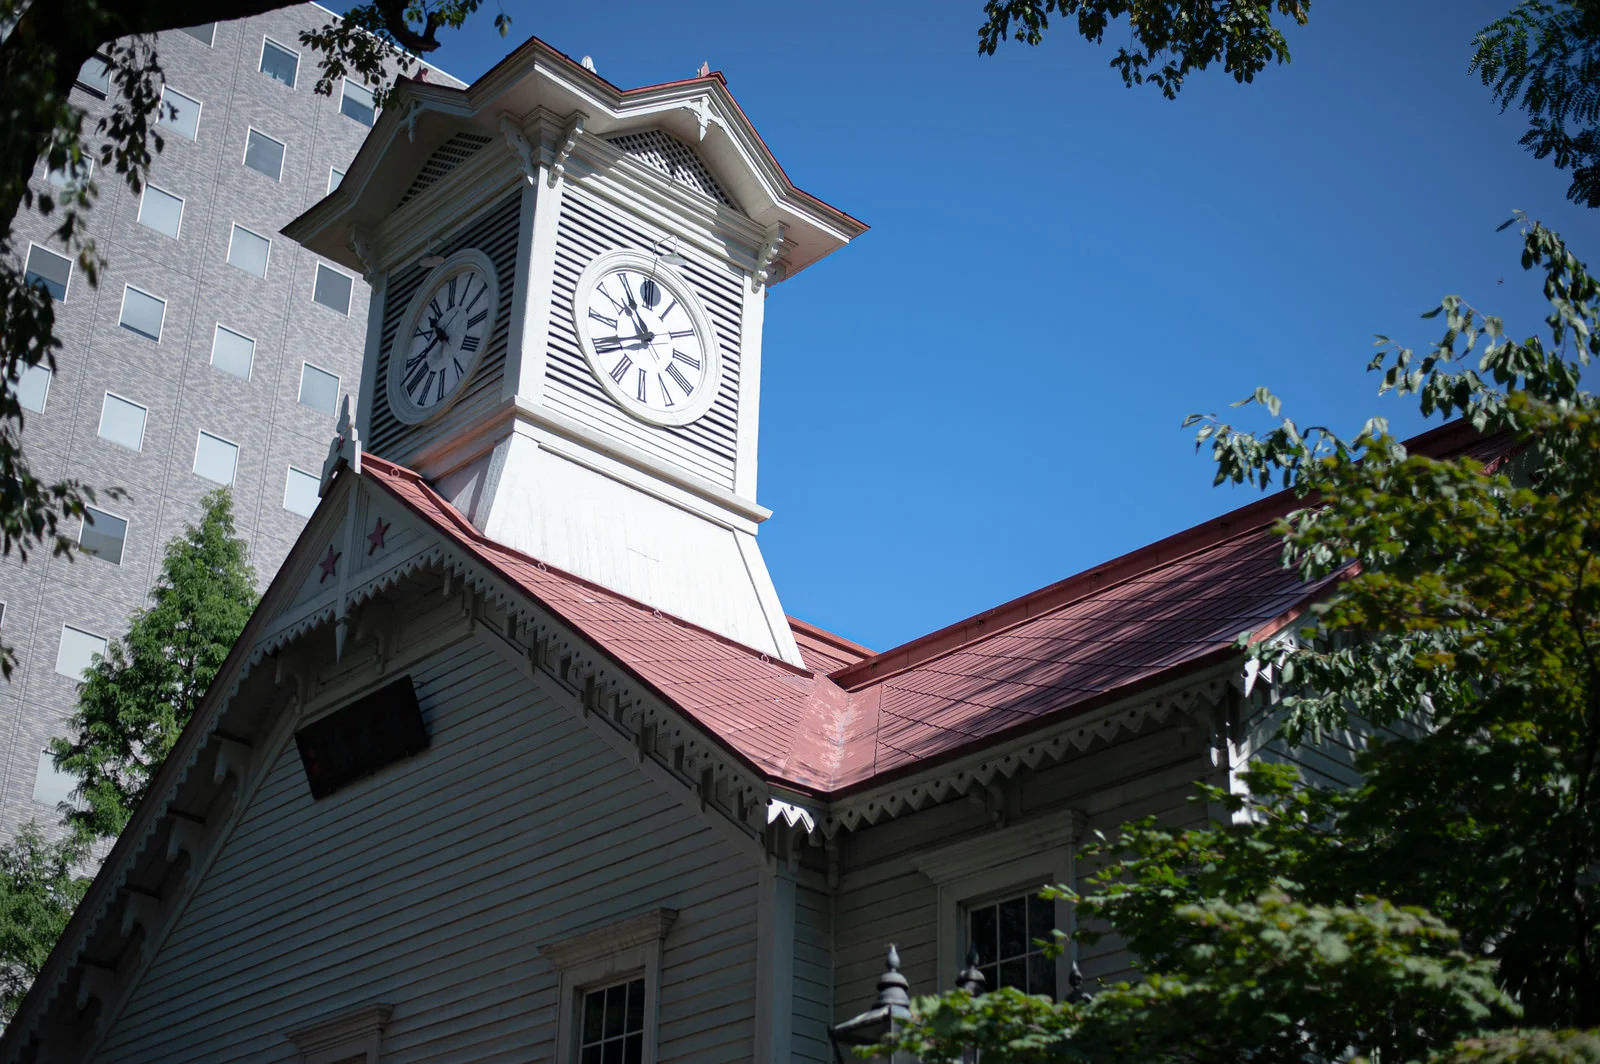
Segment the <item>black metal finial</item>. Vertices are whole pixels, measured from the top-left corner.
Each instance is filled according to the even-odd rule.
[[[956,989],[966,991],[973,997],[979,996],[986,992],[986,978],[978,966],[979,962],[979,956],[977,950],[973,947],[967,958],[967,967],[958,974],[956,980]]]
[[[888,948],[886,970],[877,983],[878,997],[877,1002],[879,1006],[909,1008],[909,982],[899,970],[901,962],[896,948],[892,943]]]
[[[1077,1004],[1084,1004],[1093,999],[1093,993],[1084,989],[1085,978],[1075,960],[1071,967],[1068,978],[1069,991],[1064,1000],[1068,1003]]]

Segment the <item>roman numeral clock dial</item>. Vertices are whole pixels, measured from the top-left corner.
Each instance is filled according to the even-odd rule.
[[[720,359],[712,325],[690,284],[650,255],[618,250],[599,257],[586,268],[574,295],[574,320],[580,344],[598,383],[619,406],[638,419],[662,425],[685,425],[706,413],[720,385]]]
[[[479,366],[498,310],[498,281],[492,264],[481,251],[459,251],[429,273],[418,290],[390,346],[387,374],[389,406],[401,421],[415,424],[433,418],[454,402]]]

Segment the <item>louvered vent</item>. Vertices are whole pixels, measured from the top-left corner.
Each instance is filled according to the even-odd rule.
[[[420,194],[447,175],[491,141],[491,137],[462,132],[455,135],[434,151],[415,178],[409,188],[400,201],[401,206]]]
[[[610,142],[641,162],[659,171],[678,184],[724,205],[733,206],[732,202],[691,147],[659,129],[637,133],[622,134],[608,138]]]

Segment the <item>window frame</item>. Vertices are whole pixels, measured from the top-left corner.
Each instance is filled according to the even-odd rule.
[[[364,84],[354,82],[348,76],[341,78],[342,83],[340,96],[339,109],[341,116],[357,122],[370,129],[375,127],[378,114],[375,92]],[[370,108],[372,113],[372,122],[364,122],[355,116],[348,114],[344,109],[344,103],[349,97],[349,90],[352,85],[356,88],[372,97]],[[364,102],[361,106],[368,106]]]
[[[63,622],[58,640],[58,650],[53,670],[55,674],[79,683],[83,682],[82,670],[75,676],[61,671],[61,649],[65,634],[69,630],[90,638],[100,640],[102,648],[99,652],[103,657],[109,645],[109,639],[87,629]],[[85,666],[85,670],[92,667],[92,663]]]
[[[184,211],[186,207],[186,198],[147,181],[140,195],[139,206],[136,212],[136,223],[157,233],[174,240],[179,240],[182,229]],[[170,234],[165,231],[147,223],[144,219],[144,209],[146,198],[152,190],[178,201],[178,218],[176,231]]]
[[[198,142],[198,133],[204,105],[203,101],[191,97],[170,85],[164,82],[161,91],[161,99],[158,111],[156,124],[171,131],[177,135],[192,142]],[[194,133],[192,136],[177,127],[164,122],[166,104],[165,95],[169,91],[195,105]]]
[[[76,779],[70,775],[55,768],[52,751],[46,747],[41,750],[39,762],[33,787],[30,792],[30,797],[33,803],[57,810],[64,804],[78,806],[72,799],[71,791],[76,788],[76,783],[71,786],[58,802],[49,802],[39,797],[39,786],[43,770],[46,766],[46,760],[49,759],[49,768],[52,778]]]
[[[111,83],[111,61],[109,57],[97,51],[82,65],[87,66],[90,61],[98,59],[106,68],[106,87],[102,89],[81,80],[82,67],[74,76],[74,82],[72,87],[80,89],[98,99],[104,100],[109,98]]]
[[[31,366],[25,366],[16,378],[8,382],[9,386],[18,397],[18,401],[24,411],[43,414],[47,408],[50,389],[54,376],[54,371],[48,366],[41,362]],[[32,407],[22,401],[22,383],[27,375],[36,372],[42,372],[45,376],[44,391],[38,407]]]
[[[209,483],[218,484],[231,488],[237,483],[238,463],[242,450],[237,442],[230,440],[215,433],[202,429],[197,429],[196,449],[191,464],[191,474],[198,476]],[[234,460],[232,474],[228,482],[220,482],[199,472],[197,467],[201,441],[205,437],[209,437],[234,448]]]
[[[225,262],[231,266],[250,276],[254,276],[264,280],[270,268],[270,259],[272,248],[272,242],[271,238],[252,230],[235,221],[231,221],[230,236]],[[266,259],[261,273],[256,274],[233,262],[232,255],[235,236],[239,230],[265,241],[267,245]]]
[[[300,52],[264,34],[262,44],[258,58],[258,72],[281,84],[285,84],[290,91],[297,91],[299,65],[302,58]],[[267,72],[263,67],[266,48],[268,43],[295,57],[295,73],[293,81],[286,83],[274,75]]]
[[[180,27],[177,31],[188,36],[209,48],[215,48],[215,39],[216,21],[202,23],[187,27]],[[202,38],[192,31],[202,26],[210,26],[211,32],[207,38]]]
[[[87,154],[83,154],[78,161],[83,165],[84,169],[80,177],[73,178],[66,170],[55,170],[50,168],[47,161],[45,161],[44,181],[54,187],[70,193],[79,189],[92,178],[95,164],[94,159]],[[54,179],[55,174],[60,174],[63,179],[59,182]]]
[[[339,269],[319,260],[314,271],[312,299],[313,303],[349,318],[353,304],[356,276]],[[316,299],[317,283],[323,270],[345,278],[349,283],[350,289],[345,308],[342,312],[335,307]]]
[[[82,553],[120,567],[126,554],[131,527],[131,520],[127,517],[102,508],[98,506],[85,506],[86,511],[93,511],[123,523],[123,534],[116,560],[112,561],[102,555],[82,549],[82,540],[83,532],[91,523],[86,517],[80,521],[77,543]]]
[[[321,480],[317,473],[298,467],[291,463],[287,467],[283,500],[283,509],[291,514],[308,519],[314,514],[316,507],[315,503],[310,513],[303,514],[289,506],[289,490],[296,474],[309,478],[312,484],[314,493],[320,492]],[[320,503],[320,494],[316,494],[316,498]]]
[[[238,329],[227,326],[220,322],[215,322],[212,347],[208,361],[210,367],[229,376],[249,382],[253,379],[254,352],[258,341],[255,337],[245,334]],[[251,352],[249,370],[245,376],[241,377],[217,366],[215,359],[218,333],[224,331],[250,342]]]
[[[252,125],[247,125],[247,132],[244,152],[241,157],[241,164],[247,168],[264,176],[270,177],[277,183],[281,183],[283,178],[283,172],[287,159],[287,142],[272,136]],[[250,165],[248,161],[251,134],[255,134],[279,146],[281,150],[277,177],[273,177],[265,172]]]
[[[164,331],[164,325],[165,313],[168,303],[166,299],[125,282],[123,296],[119,309],[119,327],[158,344],[161,342],[161,335]],[[126,324],[125,319],[127,303],[127,296],[130,291],[136,292],[161,304],[161,319],[158,325],[158,332],[154,336]]]
[[[337,418],[339,406],[339,390],[342,385],[342,376],[307,360],[302,360],[302,370],[297,397],[297,404],[319,413],[324,413],[331,417]],[[304,395],[308,370],[317,372],[333,379],[334,393],[333,410],[325,411],[320,408],[305,402]]]
[[[97,438],[103,439],[112,444],[141,454],[143,441],[147,430],[149,409],[147,406],[118,393],[108,390],[103,393],[102,410],[97,426]],[[106,409],[110,398],[138,408],[143,412],[140,429],[138,446],[131,448],[126,444],[103,434]]]
[[[540,947],[540,952],[558,974],[558,1018],[555,1061],[559,1064],[577,1064],[584,993],[641,976],[645,984],[643,1060],[654,1061],[657,1055],[660,976],[665,939],[677,916],[676,910],[659,908]]]
[[[1075,854],[1087,818],[1075,810],[1061,810],[1041,817],[965,839],[919,854],[912,860],[916,868],[933,881],[937,889],[936,970],[951,977],[966,967],[968,907],[989,903],[1047,885],[1075,885]],[[1064,900],[1054,901],[1056,928],[1068,934],[1068,945],[1056,959],[1056,982],[1058,996],[1070,985],[1068,976],[1077,955],[1072,906]]]
[[[337,167],[329,166],[328,182],[325,195],[330,195],[342,184],[348,173],[348,170],[339,170]],[[339,178],[338,184],[333,181],[333,175],[338,174]]]
[[[70,286],[75,270],[75,258],[61,255],[46,246],[30,240],[28,252],[24,257],[23,263],[24,281],[29,271],[28,262],[36,248],[45,253],[66,261],[68,265],[68,273],[62,296],[57,302],[65,304],[70,293]]]
[[[382,1040],[392,1012],[392,1006],[385,1003],[375,1003],[344,1010],[321,1019],[308,1026],[289,1032],[286,1036],[296,1047],[300,1064],[342,1064],[358,1058],[365,1064],[379,1064]]]

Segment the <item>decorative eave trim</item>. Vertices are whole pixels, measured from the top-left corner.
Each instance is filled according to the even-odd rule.
[[[393,1007],[385,1003],[374,1003],[345,1010],[290,1033],[286,1036],[302,1054],[308,1055],[320,1051],[339,1047],[355,1040],[376,1035],[381,1037],[392,1015]]]
[[[541,953],[558,969],[569,969],[628,950],[663,941],[678,915],[675,909],[658,908],[603,927],[538,947]]]

